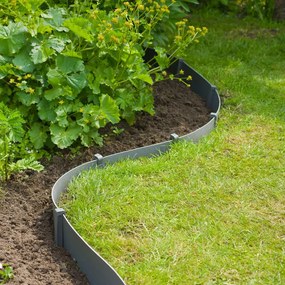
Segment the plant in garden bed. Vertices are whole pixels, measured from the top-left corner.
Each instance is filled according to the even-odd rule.
[[[11,110],[7,107],[0,101],[0,181],[7,181],[11,174],[22,171],[28,169],[39,171],[43,169],[43,166],[38,163],[35,159],[34,155],[26,149],[27,147],[24,130],[22,126],[24,122],[19,111]]]
[[[103,10],[91,1],[76,2],[68,9],[66,5],[50,6],[48,1],[38,0],[22,1],[6,1],[1,5],[0,46],[0,99],[11,108],[16,108],[23,114],[30,139],[35,148],[54,145],[64,149],[79,141],[86,146],[96,143],[103,144],[99,130],[109,123],[116,124],[123,118],[130,123],[134,122],[136,112],[143,111],[153,114],[153,98],[151,86],[154,82],[164,79],[165,71],[175,59],[176,54],[183,55],[189,45],[207,32],[207,28],[196,28],[188,24],[186,19],[178,21],[175,26],[177,31],[173,36],[174,42],[168,47],[155,44],[155,29],[163,19],[167,18],[175,1],[147,1],[117,2],[115,9]],[[156,67],[144,61],[145,49],[152,46],[157,54],[155,58]]]

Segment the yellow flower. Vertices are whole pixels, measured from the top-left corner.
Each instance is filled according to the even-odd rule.
[[[11,78],[9,82],[9,83],[13,84],[11,83],[15,83],[15,79]]]
[[[138,4],[138,9],[142,11],[145,9],[144,5],[140,4],[139,6]]]
[[[24,79],[28,79],[32,77],[32,75],[30,74],[26,74],[24,77]]]
[[[111,37],[112,41],[114,41],[116,43],[120,42],[119,41],[119,40],[116,36],[112,35]]]
[[[85,110],[81,107],[79,110],[79,112],[83,113],[84,111]]]
[[[162,71],[162,75],[165,76],[167,76],[167,72],[166,71]]]
[[[99,36],[97,37],[99,41],[103,41],[104,39],[104,35],[101,33],[97,35]]]
[[[192,76],[190,74],[186,79],[187,81],[191,81],[192,80]]]
[[[33,88],[29,87],[27,90],[28,93],[33,94],[35,91]]]
[[[65,101],[61,100],[59,102],[60,105],[64,104],[64,102]]]
[[[180,75],[184,75],[184,70],[182,68],[179,72]]]
[[[111,21],[116,24],[119,22],[119,18],[118,17],[114,17],[114,19],[113,17]]]
[[[164,5],[166,6],[162,6],[161,8],[161,12],[170,13],[168,6]]]
[[[175,40],[178,42],[182,40],[182,36],[178,35],[176,37],[175,35]]]
[[[129,27],[127,28],[132,28],[133,25],[132,22],[126,21],[125,24],[125,26]]]
[[[90,17],[94,19],[96,19],[99,12],[99,10],[92,10],[90,14]]]

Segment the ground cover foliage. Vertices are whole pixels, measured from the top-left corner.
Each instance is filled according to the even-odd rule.
[[[284,201],[285,108],[284,51],[285,41],[283,25],[246,18],[240,19],[213,11],[201,11],[191,17],[194,23],[204,20],[211,31],[198,50],[189,49],[189,62],[207,78],[218,86],[223,100],[223,107],[216,131],[196,145],[177,142],[169,153],[157,158],[122,162],[103,171],[86,172],[70,185],[70,196],[63,206],[75,227],[94,248],[100,252],[118,271],[129,284],[281,284],[285,282],[284,254],[285,214]]]
[[[152,84],[167,77],[166,70],[178,54],[183,54],[190,44],[206,33],[207,29],[195,28],[184,17],[188,9],[186,4],[194,1],[133,1],[129,2],[117,1],[54,1],[35,0],[27,1],[11,1],[5,0],[0,3],[0,99],[10,108],[19,110],[25,120],[26,133],[32,148],[38,149],[54,146],[66,148],[77,143],[87,146],[95,143],[102,144],[102,137],[98,131],[109,123],[116,124],[122,119],[134,124],[136,113],[142,111],[154,114],[153,103]],[[158,53],[153,62],[156,66],[144,60],[145,50],[150,46]],[[162,27],[168,31],[162,33]],[[185,78],[189,84],[190,78]]]

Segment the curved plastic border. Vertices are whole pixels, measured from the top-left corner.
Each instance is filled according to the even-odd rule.
[[[86,275],[90,283],[96,285],[126,285],[125,283],[115,270],[94,250],[88,245],[72,226],[66,217],[64,209],[59,208],[57,204],[62,193],[66,191],[67,186],[71,179],[79,174],[83,170],[94,167],[102,167],[106,164],[114,163],[122,159],[129,158],[137,158],[143,156],[148,156],[157,155],[166,152],[170,147],[171,143],[175,140],[187,140],[196,142],[201,138],[210,133],[215,127],[221,104],[220,98],[216,87],[209,82],[201,75],[184,62],[183,60],[179,59],[171,66],[170,71],[175,74],[179,74],[179,70],[183,69],[186,76],[192,75],[191,89],[205,100],[208,108],[210,108],[211,112],[209,120],[204,126],[186,135],[179,137],[175,134],[171,134],[169,140],[159,143],[118,153],[103,157],[99,154],[95,155],[94,160],[83,164],[72,169],[57,180],[52,189],[52,199],[54,206],[54,223],[55,241],[58,246],[64,247],[78,264],[80,268]],[[153,57],[152,53],[149,57]]]

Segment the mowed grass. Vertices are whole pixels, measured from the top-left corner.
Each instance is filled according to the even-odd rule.
[[[85,172],[71,183],[68,194],[62,205],[73,225],[91,246],[110,262],[129,285],[148,285],[233,284],[285,284],[285,94],[285,26],[280,24],[262,22],[252,19],[239,19],[212,12],[201,11],[192,17],[192,22],[209,27],[209,34],[199,45],[190,49],[188,62],[219,88],[223,101],[223,107],[216,130],[197,144],[179,142],[173,145],[171,151],[159,157],[122,162],[105,168]]]

